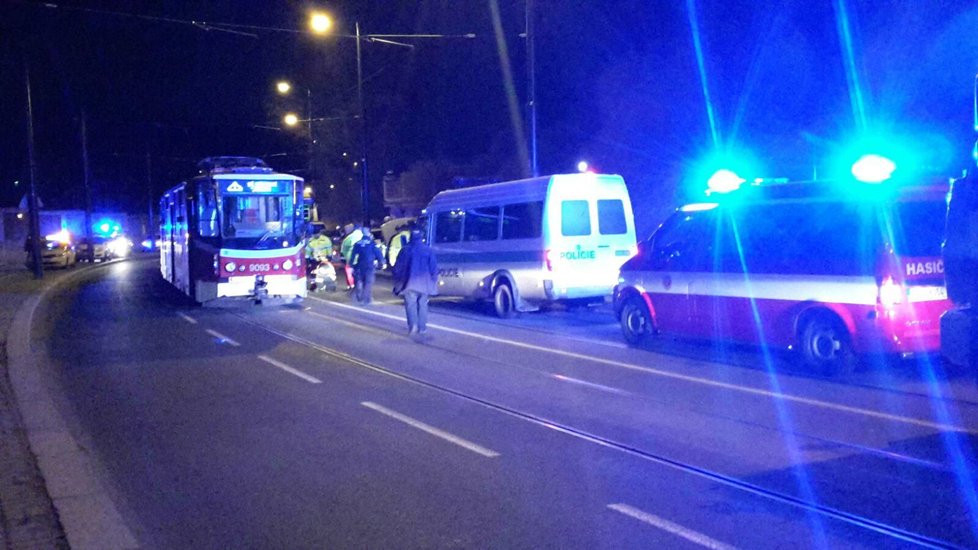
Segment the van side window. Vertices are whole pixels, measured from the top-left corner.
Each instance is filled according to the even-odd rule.
[[[461,239],[461,233],[464,215],[464,212],[457,210],[449,210],[451,211],[438,212],[435,221],[435,232],[434,239],[436,243],[444,243],[459,242]]]
[[[665,222],[652,238],[651,269],[683,271],[708,271],[716,230],[713,212],[700,212],[698,213],[677,213]]]
[[[603,235],[619,235],[627,233],[626,217],[623,202],[618,198],[613,200],[598,200],[597,202],[599,233]]]
[[[870,274],[875,259],[874,248],[876,240],[867,226],[868,212],[858,206],[844,203],[816,203],[812,204],[780,204],[752,206],[732,211],[725,222],[718,248],[718,270],[735,273],[776,274],[842,275]]]
[[[586,236],[591,234],[591,227],[589,205],[587,200],[569,200],[561,202],[561,232],[563,236]]]
[[[503,206],[502,219],[502,239],[540,238],[542,234],[542,226],[543,204],[540,200],[526,203],[508,204]]]
[[[464,217],[464,241],[480,241],[495,240],[498,238],[499,220],[499,207],[483,207],[466,209]]]

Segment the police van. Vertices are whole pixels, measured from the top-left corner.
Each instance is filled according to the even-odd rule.
[[[518,311],[533,311],[542,303],[559,301],[600,302],[611,295],[620,267],[637,249],[631,203],[624,181],[620,176],[587,173],[540,177],[444,191],[434,197],[425,210],[426,238],[433,248],[439,267],[439,294],[492,301],[497,316],[510,318]]]
[[[874,352],[906,355],[939,350],[939,317],[950,305],[943,283],[942,241],[944,202],[948,187],[946,181],[911,187],[861,185],[854,197],[850,189],[826,182],[790,183],[745,188],[715,202],[688,204],[678,209],[640,247],[640,253],[623,266],[613,300],[625,339],[633,344],[659,331],[715,340],[734,341],[797,350],[806,365],[825,374],[850,371],[858,354]]]

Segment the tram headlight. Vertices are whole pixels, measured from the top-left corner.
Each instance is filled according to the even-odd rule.
[[[282,265],[283,270],[291,270],[294,264],[293,263],[291,259],[287,259]]]
[[[237,266],[234,261],[228,261],[224,266],[226,271],[229,272],[234,272]]]

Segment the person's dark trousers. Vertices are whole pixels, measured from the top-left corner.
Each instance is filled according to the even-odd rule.
[[[415,332],[422,333],[426,332],[426,326],[428,310],[429,295],[418,292],[408,290],[403,292],[408,328],[409,326],[409,333]]]
[[[375,280],[375,270],[355,270],[355,283],[354,292],[356,301],[364,305],[370,304],[372,299],[372,287]]]

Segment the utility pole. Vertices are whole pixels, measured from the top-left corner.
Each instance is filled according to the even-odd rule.
[[[363,95],[362,61],[361,48],[361,37],[359,23],[355,21],[357,74],[357,89],[360,121],[361,141],[361,156],[360,160],[362,184],[361,196],[363,213],[363,227],[369,231],[370,225],[369,200],[369,185],[367,165],[367,127],[365,117],[365,109]]]
[[[539,176],[537,153],[537,130],[535,88],[535,56],[534,33],[533,0],[525,0],[525,28],[527,49],[528,97],[528,114],[530,145],[530,172],[534,178]]]
[[[86,115],[82,110],[81,119],[81,133],[83,176],[85,199],[85,242],[87,243],[86,254],[86,260],[90,263],[94,263],[94,247],[92,231],[92,202],[90,180],[90,169],[88,157],[87,142]]]
[[[146,159],[147,198],[148,200],[148,211],[147,230],[148,236],[152,244],[150,248],[155,248],[156,240],[156,235],[154,232],[154,210],[153,206],[155,198],[153,191],[152,176],[151,154],[147,146]]]
[[[25,61],[25,75],[27,95],[28,135],[29,179],[29,192],[28,197],[30,225],[30,240],[32,244],[33,270],[35,279],[43,279],[43,270],[42,266],[38,203],[35,178],[36,170],[34,151],[34,141],[33,118],[29,68]]]

